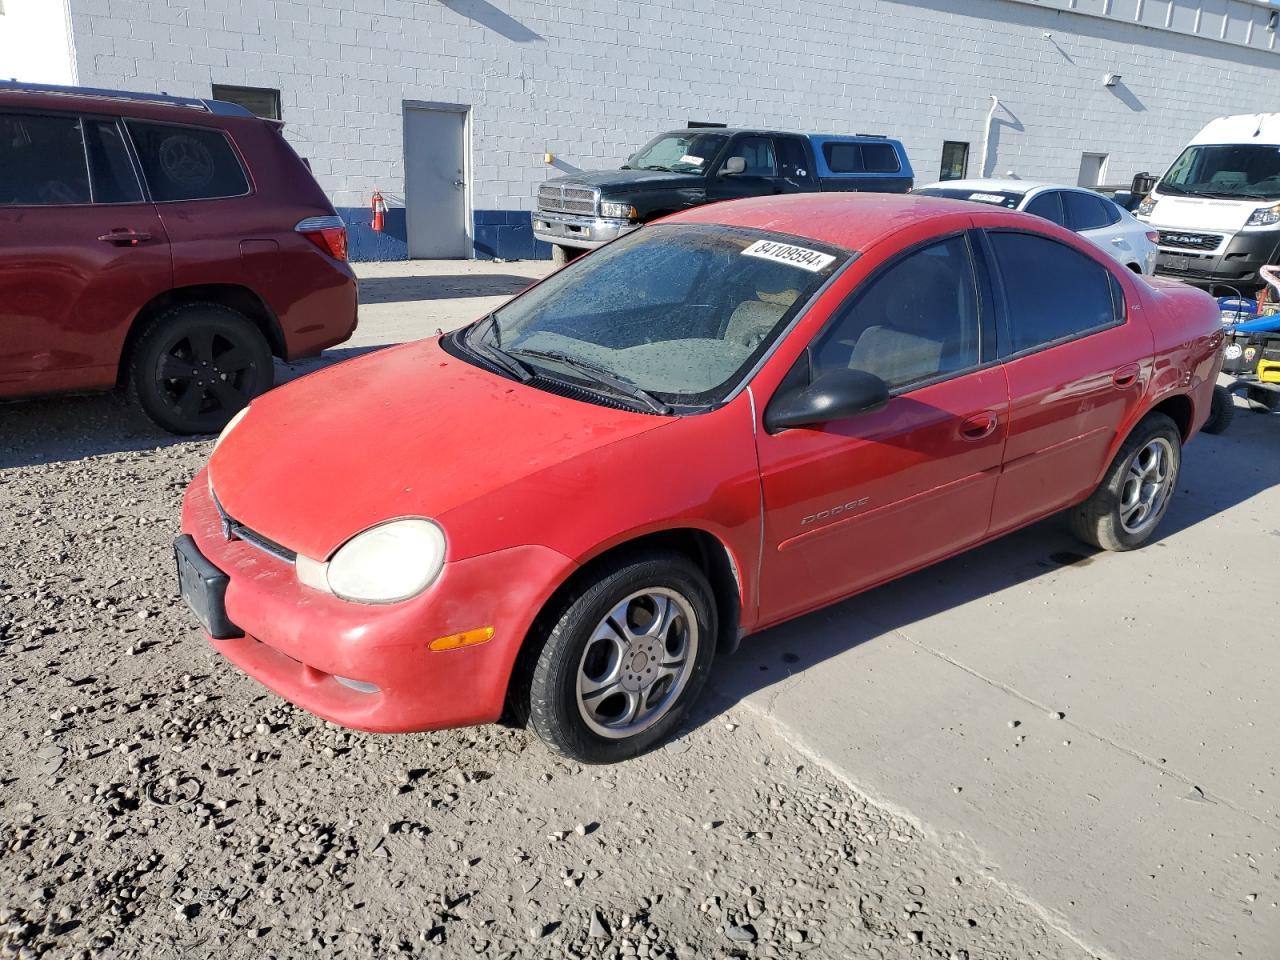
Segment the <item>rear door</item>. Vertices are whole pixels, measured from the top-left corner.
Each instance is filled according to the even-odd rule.
[[[1120,210],[1115,204],[1096,194],[1082,191],[1063,191],[1068,228],[1082,235],[1124,266],[1132,263],[1141,265],[1145,258],[1145,251],[1135,247],[1134,238],[1122,227]]]
[[[999,319],[998,340],[1010,391],[1010,421],[1003,471],[996,489],[991,532],[1011,528],[1081,500],[1095,487],[1118,429],[1135,411],[1151,375],[1152,337],[1141,315],[1141,305],[1135,293],[1130,304],[1126,286],[1101,261],[1064,242],[1040,234],[1003,229],[985,232],[985,251],[992,264]]]
[[[761,618],[769,623],[847,595],[975,543],[987,533],[1008,421],[1008,393],[1003,370],[997,365],[985,289],[975,269],[968,236],[961,233],[906,250],[863,283],[814,340],[795,371],[812,379],[831,369],[854,368],[877,374],[892,388],[892,400],[880,410],[841,421],[771,434],[761,426],[757,440],[765,507],[765,542],[761,573]]]
[[[172,269],[166,232],[153,205],[146,199],[118,119],[65,113],[0,112],[0,397],[109,386],[116,380],[120,349],[132,318],[146,302],[172,286]]]

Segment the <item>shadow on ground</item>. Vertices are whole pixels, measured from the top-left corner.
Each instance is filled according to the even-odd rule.
[[[359,280],[360,301],[363,306],[401,302],[451,300],[464,298],[511,296],[522,291],[537,281],[537,278],[512,274],[463,273],[455,275],[431,275],[384,277],[365,277]]]
[[[1129,555],[1093,551],[1073,538],[1062,517],[1054,517],[860,595],[747,638],[734,656],[720,659],[712,678],[712,694],[690,720],[693,725],[715,719],[727,708],[802,671],[821,667],[823,662],[868,641],[899,642],[893,633],[917,622],[1029,582],[1064,565],[1131,562]],[[1249,500],[1280,483],[1280,416],[1257,415],[1240,406],[1229,432],[1218,436],[1200,435],[1187,447],[1178,492],[1162,524],[1159,538],[1143,549],[1164,550],[1167,537],[1230,510],[1247,509]],[[1280,549],[1280,517],[1258,517],[1275,535]],[[1034,624],[1028,624],[1028,641],[1034,640]]]
[[[154,425],[118,392],[62,396],[0,403],[0,470],[38,464],[63,462],[87,457],[165,447],[176,444],[207,440],[211,437],[182,437],[167,433]],[[277,386],[314,371],[382,348],[387,345],[339,348],[326,351],[317,357],[286,364],[277,361],[275,366]]]

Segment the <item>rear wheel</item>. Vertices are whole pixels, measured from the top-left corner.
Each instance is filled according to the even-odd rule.
[[[1221,434],[1230,426],[1235,411],[1233,395],[1224,387],[1218,384],[1214,388],[1209,416],[1202,428],[1203,432],[1210,434]]]
[[[1121,446],[1098,489],[1085,501],[1071,510],[1069,516],[1073,532],[1083,541],[1104,550],[1121,551],[1136,549],[1150,540],[1168,507],[1177,483],[1181,458],[1181,436],[1175,423],[1164,414],[1154,412],[1144,417]]]
[[[611,763],[634,757],[665,738],[675,729],[707,680],[714,654],[717,619],[711,590],[703,572],[682,555],[663,553],[623,560],[603,569],[582,591],[568,597],[545,632],[532,640],[541,644],[529,683],[529,723],[544,742],[561,755],[586,763]]]
[[[274,375],[270,346],[259,328],[242,313],[217,303],[191,303],[172,308],[152,319],[135,344],[130,359],[128,378],[131,394],[150,419],[165,430],[183,435],[216,433],[248,402],[271,387]]]

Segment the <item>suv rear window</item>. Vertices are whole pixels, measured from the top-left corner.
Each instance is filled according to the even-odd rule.
[[[0,205],[39,205],[88,204],[91,199],[88,171],[80,122],[77,117],[0,114]]]
[[[241,196],[249,192],[248,181],[235,151],[221,130],[129,120],[127,125],[153,198],[157,202],[223,198]]]
[[[897,153],[893,146],[887,143],[855,143],[832,141],[823,144],[823,152],[828,166],[833,173],[886,172],[890,173],[899,172],[901,168]]]

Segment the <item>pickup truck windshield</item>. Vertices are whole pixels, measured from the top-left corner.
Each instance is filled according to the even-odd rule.
[[[482,357],[496,352],[545,378],[567,381],[589,390],[608,392],[594,373],[605,373],[673,408],[713,406],[729,394],[824,282],[852,256],[848,251],[807,240],[741,228],[699,224],[646,226],[582,258],[496,311],[467,331],[461,342]]]
[[[1190,146],[1183,152],[1160,182],[1158,188],[1161,193],[1230,199],[1259,200],[1280,199],[1280,146],[1255,144]]]
[[[657,137],[630,158],[623,169],[656,170],[666,172],[693,173],[705,173],[707,164],[714,158],[728,138],[722,134],[691,132],[686,133],[664,134]]]

